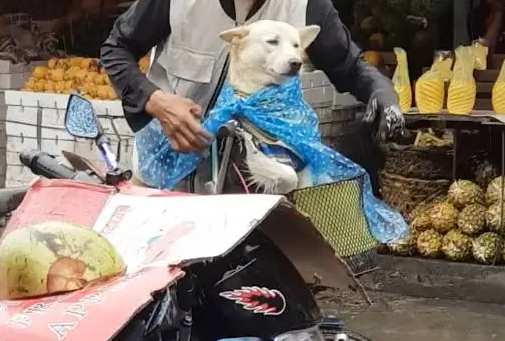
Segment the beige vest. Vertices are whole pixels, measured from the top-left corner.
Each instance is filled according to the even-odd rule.
[[[151,66],[147,76],[155,84],[162,89],[191,99],[206,109],[218,82],[227,56],[227,49],[225,43],[218,37],[219,33],[237,26],[236,22],[225,13],[218,0],[171,0],[170,22],[171,26],[171,33],[167,40],[155,48],[151,54]],[[307,0],[267,0],[258,12],[245,23],[265,19],[284,21],[296,27],[305,27]]]

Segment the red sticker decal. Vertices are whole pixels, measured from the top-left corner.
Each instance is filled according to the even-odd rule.
[[[241,287],[241,289],[230,291],[221,292],[219,295],[224,298],[231,300],[240,305],[246,310],[261,314],[268,316],[275,316],[280,315],[286,310],[286,301],[284,295],[278,290],[274,289],[262,288],[256,286],[252,287]]]

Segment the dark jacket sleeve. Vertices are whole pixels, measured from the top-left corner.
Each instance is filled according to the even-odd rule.
[[[124,112],[130,126],[135,131],[141,129],[151,118],[144,110],[145,104],[152,93],[158,89],[155,85],[150,82],[140,71],[137,64],[138,60],[148,53],[150,49],[169,36],[170,32],[169,14],[170,10],[170,0],[138,0],[123,14],[117,19],[108,38],[103,44],[101,50],[101,62],[112,84],[122,101]]]
[[[316,68],[322,70],[339,92],[349,92],[360,101],[366,103],[373,92],[379,89],[386,92],[389,98],[397,98],[390,80],[383,75],[374,67],[365,62],[361,57],[361,51],[352,40],[349,31],[341,21],[337,11],[333,6],[330,0],[308,0],[307,13],[307,25],[315,24],[321,26],[321,32],[313,43],[307,50],[309,58]]]

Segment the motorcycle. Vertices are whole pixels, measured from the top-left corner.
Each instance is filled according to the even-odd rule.
[[[282,246],[284,240],[262,228],[253,231],[229,253],[219,258],[186,265],[183,269],[186,275],[164,290],[155,293],[152,302],[145,307],[114,337],[112,341],[163,341],[167,340],[188,341],[192,340],[209,341],[224,339],[244,339],[286,341],[296,340],[317,341],[371,341],[365,337],[345,330],[341,321],[336,316],[323,316],[304,278],[286,252],[287,248]],[[73,93],[69,99],[65,119],[65,127],[70,134],[79,138],[93,139],[106,165],[106,170],[74,154],[66,153],[75,169],[64,166],[46,153],[35,151],[22,152],[20,156],[22,163],[31,169],[33,173],[51,179],[65,179],[119,187],[131,178],[132,172],[120,168],[90,101]],[[219,193],[223,190],[230,165],[228,161],[233,150],[234,133],[238,127],[236,122],[228,122],[220,132],[225,141],[224,148],[225,160],[214,174],[212,183],[213,193]],[[0,190],[0,214],[14,210],[22,201],[26,188]],[[346,268],[336,267],[334,261],[330,269],[339,276],[348,276],[344,281],[344,286],[356,288],[360,286]],[[239,299],[237,295],[246,293],[254,298],[253,302]]]

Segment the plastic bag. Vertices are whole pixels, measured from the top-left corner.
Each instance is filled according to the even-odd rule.
[[[485,70],[487,69],[487,65],[488,47],[485,41],[481,39],[477,40],[476,40],[472,43],[472,47],[474,56],[474,66],[476,70]]]
[[[394,50],[397,60],[397,65],[392,79],[395,91],[398,94],[400,107],[403,113],[408,113],[411,108],[412,102],[412,91],[409,77],[407,56],[406,52],[401,48],[395,47]]]
[[[456,49],[456,60],[453,72],[453,77],[449,86],[447,106],[449,113],[454,114],[466,115],[470,114],[475,104],[476,92],[476,84],[473,73],[475,63],[473,51],[473,47],[469,46],[461,46]]]
[[[451,78],[452,73],[451,70],[453,59],[449,53],[445,52],[441,52],[436,55],[433,66],[419,78],[415,85],[415,96],[417,107],[420,113],[427,114],[439,113],[443,108],[445,93],[445,81]]]
[[[492,90],[492,103],[493,109],[496,113],[501,114],[505,114],[505,60],[502,64],[499,74],[495,83]]]

